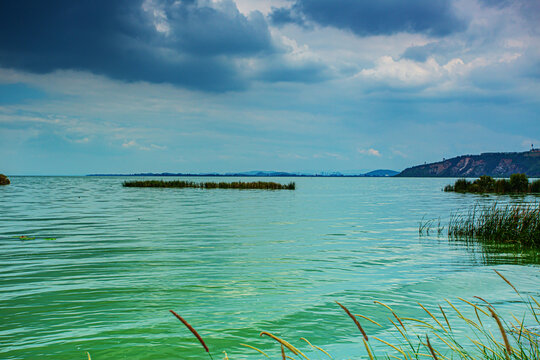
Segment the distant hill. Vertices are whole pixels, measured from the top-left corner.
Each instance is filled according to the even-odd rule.
[[[168,173],[170,172],[162,173],[147,173],[125,174],[91,174],[86,176],[159,176],[163,177],[168,176],[175,176],[194,177],[198,176],[221,177],[385,177],[397,175],[398,171],[380,169],[378,170],[372,171],[365,174],[357,173],[359,174],[343,174],[339,172],[304,173],[292,172],[266,171],[253,171],[229,173]]]
[[[540,177],[540,150],[535,149],[526,152],[498,153],[483,153],[479,155],[465,155],[433,163],[415,166],[404,170],[396,176],[401,177],[478,177],[482,175],[488,175],[494,177],[508,177],[514,173],[524,173],[530,177]]]
[[[391,170],[381,169],[379,170],[375,170],[364,174],[364,176],[369,177],[389,177],[397,175],[399,172]]]

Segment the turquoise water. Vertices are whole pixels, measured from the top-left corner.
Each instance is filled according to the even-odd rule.
[[[0,359],[86,359],[86,350],[94,359],[195,359],[208,358],[190,332],[167,311],[172,308],[187,319],[203,336],[216,359],[223,359],[225,349],[231,359],[259,359],[263,356],[238,344],[243,343],[255,346],[278,358],[279,348],[271,339],[259,337],[259,331],[270,331],[300,347],[312,359],[327,358],[298,338],[304,337],[332,354],[337,359],[365,359],[365,350],[355,325],[334,302],[338,300],[354,312],[366,315],[381,323],[382,328],[360,319],[368,334],[393,341],[387,310],[373,301],[383,301],[402,315],[431,321],[415,302],[420,301],[430,309],[444,303],[443,297],[459,303],[458,296],[471,300],[475,294],[493,302],[501,312],[522,312],[515,293],[492,270],[499,269],[524,293],[539,294],[540,267],[511,256],[487,255],[480,249],[436,235],[419,237],[418,224],[421,219],[441,218],[443,225],[453,210],[466,209],[477,203],[535,201],[534,197],[515,198],[444,193],[440,190],[452,179],[332,178],[280,178],[267,179],[284,183],[296,181],[297,191],[222,190],[122,188],[120,177],[11,177],[12,185],[0,187]],[[376,351],[387,351],[385,345],[373,344]]]

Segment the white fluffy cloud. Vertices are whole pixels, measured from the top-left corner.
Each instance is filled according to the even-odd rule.
[[[395,60],[390,56],[383,56],[376,60],[374,67],[361,70],[355,77],[382,82],[392,86],[429,86],[451,81],[455,81],[465,77],[474,69],[485,67],[495,64],[502,63],[510,63],[518,59],[521,55],[518,53],[504,53],[495,58],[490,58],[478,57],[467,63],[460,58],[454,58],[444,64],[439,64],[434,57],[429,57],[425,62],[420,62],[404,58]]]
[[[373,149],[374,148],[370,148],[368,149],[358,149],[358,151],[360,154],[367,155],[371,156],[380,157],[382,156],[379,150]]]

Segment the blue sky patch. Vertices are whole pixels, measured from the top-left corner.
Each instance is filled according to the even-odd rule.
[[[47,96],[45,92],[22,83],[16,83],[14,84],[0,84],[0,105],[4,105],[24,103],[29,101],[36,100],[45,99]]]

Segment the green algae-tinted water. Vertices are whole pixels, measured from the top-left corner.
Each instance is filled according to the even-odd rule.
[[[453,179],[335,178],[275,178],[266,180],[298,184],[295,191],[169,189],[123,188],[121,177],[11,177],[12,185],[0,187],[0,359],[86,359],[86,350],[94,359],[195,359],[208,358],[189,331],[167,311],[172,308],[183,316],[202,334],[217,360],[225,349],[231,359],[259,359],[263,356],[238,344],[245,343],[256,346],[278,359],[279,349],[270,339],[258,337],[260,330],[270,331],[301,347],[311,359],[325,359],[324,353],[313,351],[299,338],[304,337],[333,354],[335,359],[365,359],[365,351],[355,325],[333,301],[338,300],[357,313],[367,315],[383,324],[382,328],[364,321],[366,332],[393,342],[386,309],[372,302],[377,299],[391,305],[398,313],[429,321],[428,316],[414,303],[420,301],[431,309],[447,298],[481,296],[493,302],[501,312],[523,312],[516,295],[492,270],[501,270],[523,293],[540,293],[540,267],[512,255],[494,254],[487,256],[477,247],[448,241],[444,235],[418,236],[418,223],[423,217],[447,219],[452,211],[467,208],[478,202],[535,201],[534,197],[514,198],[443,193],[441,189]],[[384,345],[373,344],[376,351],[386,350]]]

